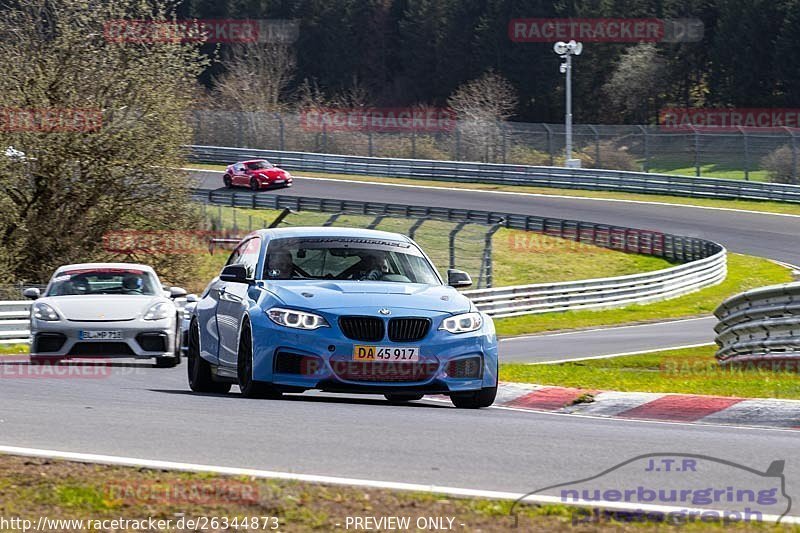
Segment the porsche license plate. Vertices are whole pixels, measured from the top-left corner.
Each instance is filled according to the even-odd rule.
[[[123,339],[121,330],[81,330],[79,333],[80,340],[119,340]]]
[[[419,347],[402,347],[355,345],[353,352],[353,361],[403,361],[414,362],[419,361]]]

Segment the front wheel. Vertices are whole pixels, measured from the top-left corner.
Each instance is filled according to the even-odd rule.
[[[230,189],[232,186],[232,179],[230,175],[226,174],[223,178],[223,181],[225,188]]]
[[[256,398],[279,399],[282,393],[276,389],[271,384],[259,381],[253,380],[253,361],[252,338],[249,322],[245,322],[240,338],[237,360],[237,372],[238,382],[242,395],[247,398]]]
[[[258,180],[254,178],[251,178],[250,183],[250,189],[253,191],[258,191],[260,187]]]
[[[456,393],[451,395],[451,402],[458,408],[475,409],[487,407],[491,406],[495,400],[497,392],[497,386],[479,389],[481,390],[468,393]]]
[[[212,377],[211,364],[200,356],[199,333],[199,327],[195,319],[190,324],[188,339],[187,362],[187,369],[189,385],[192,391],[206,393],[228,393],[231,387],[231,383],[225,383],[215,382]]]

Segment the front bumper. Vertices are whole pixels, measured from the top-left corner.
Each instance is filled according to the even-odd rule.
[[[493,326],[489,320],[482,330],[471,333],[455,335],[433,329],[421,342],[394,343],[387,340],[372,343],[353,341],[343,336],[335,327],[309,331],[297,331],[275,325],[267,319],[253,321],[254,379],[293,389],[316,389],[338,392],[388,393],[395,392],[415,392],[427,394],[445,394],[473,391],[497,385],[497,341]],[[353,362],[354,345],[375,345],[397,347],[419,346],[420,350],[419,363],[387,362]],[[469,368],[467,375],[463,375],[463,368]]]
[[[139,320],[99,322],[86,322],[63,320],[51,322],[32,319],[31,328],[32,343],[30,355],[40,357],[67,358],[152,358],[175,357],[176,336],[175,319],[169,318],[164,320],[148,321]],[[81,331],[120,331],[120,339],[96,340],[81,339]]]

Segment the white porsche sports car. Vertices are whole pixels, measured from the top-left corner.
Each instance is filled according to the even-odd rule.
[[[23,295],[35,300],[31,308],[31,363],[54,362],[69,358],[154,358],[158,367],[173,367],[180,362],[180,312],[173,299],[187,295],[186,291],[178,287],[163,287],[154,270],[147,265],[119,263],[88,263],[62,266],[54,273],[43,295],[35,288],[27,289]]]

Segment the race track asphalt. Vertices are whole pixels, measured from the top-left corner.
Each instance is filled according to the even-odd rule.
[[[800,462],[795,453],[799,438],[796,432],[709,426],[666,424],[533,413],[497,408],[476,411],[455,409],[447,403],[421,402],[406,406],[393,406],[376,396],[350,397],[315,394],[292,395],[283,400],[247,400],[237,394],[203,395],[188,391],[184,365],[174,369],[155,369],[148,363],[129,363],[118,366],[80,367],[81,363],[69,363],[90,375],[83,377],[30,377],[26,362],[0,362],[0,445],[6,445],[267,470],[502,491],[525,492],[595,474],[638,455],[655,452],[678,453],[704,453],[763,470],[775,459],[785,459],[789,493],[800,497]],[[729,468],[708,482],[724,486],[751,482],[746,474]],[[629,472],[620,483],[637,483],[637,474]],[[662,480],[665,487],[682,479]]]

